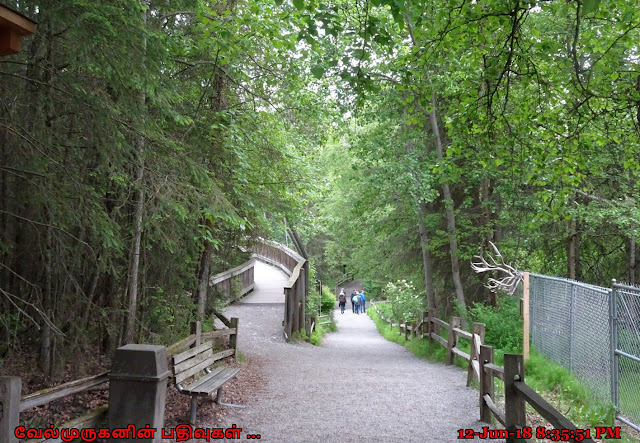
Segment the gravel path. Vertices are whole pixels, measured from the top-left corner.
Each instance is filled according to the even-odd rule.
[[[305,343],[287,344],[282,333],[283,304],[238,304],[228,308],[227,315],[240,317],[239,350],[247,359],[252,378],[259,381],[257,389],[244,409],[228,408],[222,424],[229,426],[234,423],[243,429],[242,434],[260,434],[263,442],[458,442],[458,429],[470,428],[480,431],[484,424],[478,421],[478,390],[465,387],[466,373],[459,368],[418,359],[403,347],[386,340],[379,335],[372,320],[365,314],[357,315],[347,310],[345,314],[335,311],[339,331],[326,336],[322,346],[315,346]]]

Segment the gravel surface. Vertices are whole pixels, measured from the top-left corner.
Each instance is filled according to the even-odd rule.
[[[225,414],[216,425],[228,427],[234,424],[242,428],[242,440],[249,434],[260,434],[263,442],[458,442],[458,429],[471,428],[480,431],[485,424],[478,421],[478,390],[465,387],[466,372],[458,368],[419,359],[401,346],[386,340],[379,335],[372,320],[365,314],[355,315],[348,309],[343,315],[336,309],[335,314],[339,331],[326,336],[322,346],[315,346],[305,343],[285,343],[282,330],[283,304],[240,304],[229,307],[226,314],[240,318],[239,351],[247,358],[246,375],[238,378],[253,381],[253,391],[244,398],[246,405],[245,409],[225,408]]]

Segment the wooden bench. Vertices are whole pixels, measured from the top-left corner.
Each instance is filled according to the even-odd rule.
[[[197,397],[206,397],[217,391],[215,403],[229,406],[238,406],[221,403],[222,389],[223,385],[235,377],[240,370],[237,368],[211,367],[214,363],[227,357],[235,356],[236,350],[232,348],[214,353],[213,346],[213,341],[206,341],[200,345],[172,357],[172,374],[175,380],[176,387],[180,393],[191,396],[190,424],[194,425],[197,411]],[[192,377],[196,378],[184,387],[183,382]]]

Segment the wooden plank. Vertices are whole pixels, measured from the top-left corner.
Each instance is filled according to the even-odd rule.
[[[436,317],[432,317],[431,320],[434,323],[441,326],[441,327],[448,328],[450,324]]]
[[[177,384],[194,375],[215,363],[218,359],[211,355],[210,357],[196,365],[175,375],[175,383]]]
[[[211,372],[195,380],[189,385],[182,389],[182,393],[188,393],[184,391],[193,391],[198,389],[198,387],[210,379],[214,377],[219,373],[223,371],[224,367],[216,367],[218,368],[213,368]]]
[[[175,366],[184,361],[194,356],[199,353],[204,352],[207,348],[211,349],[213,345],[213,341],[207,341],[198,346],[190,349],[182,353],[174,355],[173,360],[174,367]]]
[[[176,354],[180,350],[192,345],[196,340],[195,334],[193,334],[167,347],[167,356],[170,358]]]
[[[222,323],[228,328],[230,328],[230,321],[222,314],[214,311],[214,316],[221,320]]]
[[[218,337],[229,336],[236,334],[237,329],[235,328],[227,328],[218,330],[212,331],[210,331],[202,333],[202,339],[204,340]]]
[[[442,346],[446,348],[447,346],[447,340],[446,340],[442,337],[438,335],[434,332],[431,333],[431,338],[435,340],[441,344]]]
[[[453,331],[460,337],[470,340],[472,340],[473,335],[472,334],[472,333],[465,331],[459,328],[453,328]]]
[[[219,352],[213,355],[212,358],[216,361],[220,360],[226,357],[232,356],[236,353],[234,349],[228,349]]]
[[[504,426],[505,426],[506,419],[505,421],[505,415],[499,410],[491,398],[488,394],[485,394],[483,398],[486,403],[486,405],[493,414],[498,421]]]
[[[449,325],[448,332],[445,363],[447,365],[452,365],[454,361],[454,355],[453,351],[457,346],[458,340],[453,330],[459,327],[461,321],[460,317],[452,317],[451,321]]]
[[[30,19],[15,11],[5,6],[0,5],[0,24],[3,27],[8,27],[20,36],[24,36],[34,34],[36,27],[36,23]]]
[[[489,374],[493,373],[494,376],[504,381],[504,368],[496,365],[492,363],[488,363],[484,365],[485,369],[489,371]]]
[[[32,393],[22,397],[20,403],[20,412],[39,406],[45,405],[52,401],[59,399],[72,394],[83,392],[92,387],[108,382],[108,377],[109,371],[104,373],[63,384],[57,386]]]
[[[529,272],[524,272],[523,287],[523,357],[525,361],[529,359],[530,351],[529,347],[530,345],[530,295],[530,277]]]
[[[237,354],[237,348],[238,340],[237,342],[238,335],[237,333],[239,329],[239,317],[232,317],[230,320],[230,324],[232,327],[228,329],[235,332],[229,336],[229,348],[233,350],[236,362],[238,361]]]
[[[477,360],[471,360],[470,362],[473,368],[475,374],[478,379],[479,379],[480,370],[479,363]]]
[[[185,360],[178,364],[174,364],[173,368],[173,372],[176,378],[180,378],[180,374],[188,370],[193,367],[198,365],[202,362],[212,357],[213,351],[210,345],[203,350],[193,355],[192,357]],[[194,349],[201,348],[199,347]]]
[[[489,408],[488,403],[484,400],[487,396],[491,399],[494,395],[494,378],[490,371],[485,371],[485,365],[494,361],[494,351],[493,347],[482,345],[480,351],[478,358],[480,372],[479,377],[480,405],[480,420],[491,424],[491,411]]]
[[[250,268],[255,265],[255,259],[251,259],[243,264],[223,272],[210,277],[210,285],[215,285],[221,282],[229,279],[241,274]]]
[[[569,420],[552,406],[534,390],[523,382],[514,382],[514,387],[537,412],[546,420],[557,429],[563,430],[562,429],[574,430],[578,428]],[[593,442],[593,439],[584,439],[583,442]]]
[[[83,429],[88,428],[97,428],[107,416],[108,412],[108,406],[103,406],[71,421],[70,421],[59,426],[58,429],[67,428]],[[37,439],[25,440],[25,443],[61,443],[63,438],[59,437],[54,439]]]
[[[479,355],[480,351],[480,347],[482,344],[480,336],[474,334],[473,345],[474,346],[475,346],[476,351],[476,355]]]
[[[467,361],[467,362],[470,361],[470,355],[467,353],[457,348],[452,348],[452,353]]]
[[[185,389],[185,392],[189,391],[191,393],[201,395],[209,395],[227,382],[236,377],[237,373],[239,372],[239,368],[226,368],[221,371],[214,376],[208,379],[205,383],[201,384],[194,389],[190,387]]]

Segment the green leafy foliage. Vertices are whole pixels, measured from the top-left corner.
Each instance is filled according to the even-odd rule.
[[[413,283],[405,280],[399,280],[395,282],[388,282],[385,288],[385,294],[388,300],[391,305],[391,309],[393,313],[393,318],[403,322],[411,322],[421,317],[424,310],[424,299],[418,293]]]
[[[497,307],[488,306],[481,303],[474,304],[468,311],[470,321],[477,322],[485,324],[485,344],[492,346],[505,352],[518,353],[522,353],[522,321],[519,309],[519,300],[514,297],[504,297],[500,299]]]

